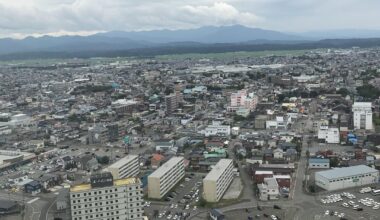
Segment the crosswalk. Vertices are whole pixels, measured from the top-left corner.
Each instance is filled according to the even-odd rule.
[[[36,197],[36,198],[30,200],[26,203],[30,204],[40,199],[38,198],[40,197]]]

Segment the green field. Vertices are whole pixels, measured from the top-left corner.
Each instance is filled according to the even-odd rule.
[[[244,51],[236,52],[214,53],[204,53],[206,54],[198,53],[178,54],[164,55],[160,55],[156,56],[156,59],[163,60],[173,60],[194,59],[201,59],[205,58],[212,59],[222,59],[237,58],[258,57],[268,56],[272,55],[281,56],[286,56],[288,55],[297,56],[305,54],[306,52],[310,52],[312,50],[280,50],[278,51],[256,51],[248,52]]]

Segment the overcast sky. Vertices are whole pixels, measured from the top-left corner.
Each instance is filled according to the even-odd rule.
[[[221,0],[217,1],[211,0],[0,0],[0,37],[20,37],[28,35],[45,34],[59,35],[66,34],[89,34],[101,31],[122,30],[185,29],[209,25],[216,26],[238,24],[253,27],[289,32],[303,32],[317,30],[352,29],[371,29],[380,30],[380,0]]]

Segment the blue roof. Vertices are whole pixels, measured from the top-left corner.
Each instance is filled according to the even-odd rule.
[[[310,158],[309,161],[309,163],[328,163],[331,161],[329,159],[321,158]]]
[[[379,171],[373,168],[369,167],[365,165],[356,165],[358,166],[353,166],[341,168],[335,168],[330,170],[317,172],[316,174],[317,174],[328,179],[335,179],[349,176],[353,176],[363,174],[376,172],[380,172]]]

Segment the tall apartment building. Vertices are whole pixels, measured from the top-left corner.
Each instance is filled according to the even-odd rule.
[[[225,192],[233,180],[233,161],[230,159],[221,159],[208,174],[203,180],[203,198],[208,202],[218,202],[222,197]]]
[[[165,96],[166,113],[169,115],[173,113],[178,107],[178,103],[176,94],[170,94],[172,95]]]
[[[112,173],[113,178],[117,179],[129,177],[137,177],[140,171],[139,164],[139,159],[138,155],[128,155],[123,158],[112,164],[108,167],[107,166],[106,170]]]
[[[257,105],[258,101],[258,97],[252,93],[248,94],[247,95],[247,90],[240,90],[236,92],[231,94],[230,99],[230,106],[228,106],[228,111],[233,112],[240,108],[244,108],[249,110],[251,111],[255,109]]]
[[[184,159],[183,157],[173,157],[161,166],[155,171],[150,175],[148,177],[148,197],[151,198],[160,199],[172,189],[180,180],[184,178],[185,174]]]
[[[354,128],[357,129],[363,129],[370,130],[373,128],[372,123],[372,103],[368,102],[355,102],[352,107],[353,117]]]
[[[70,188],[70,194],[71,214],[72,220],[143,220],[143,204],[141,184],[140,180],[136,178],[113,179],[112,175],[108,172],[91,176],[90,183],[86,184],[75,185]]]

